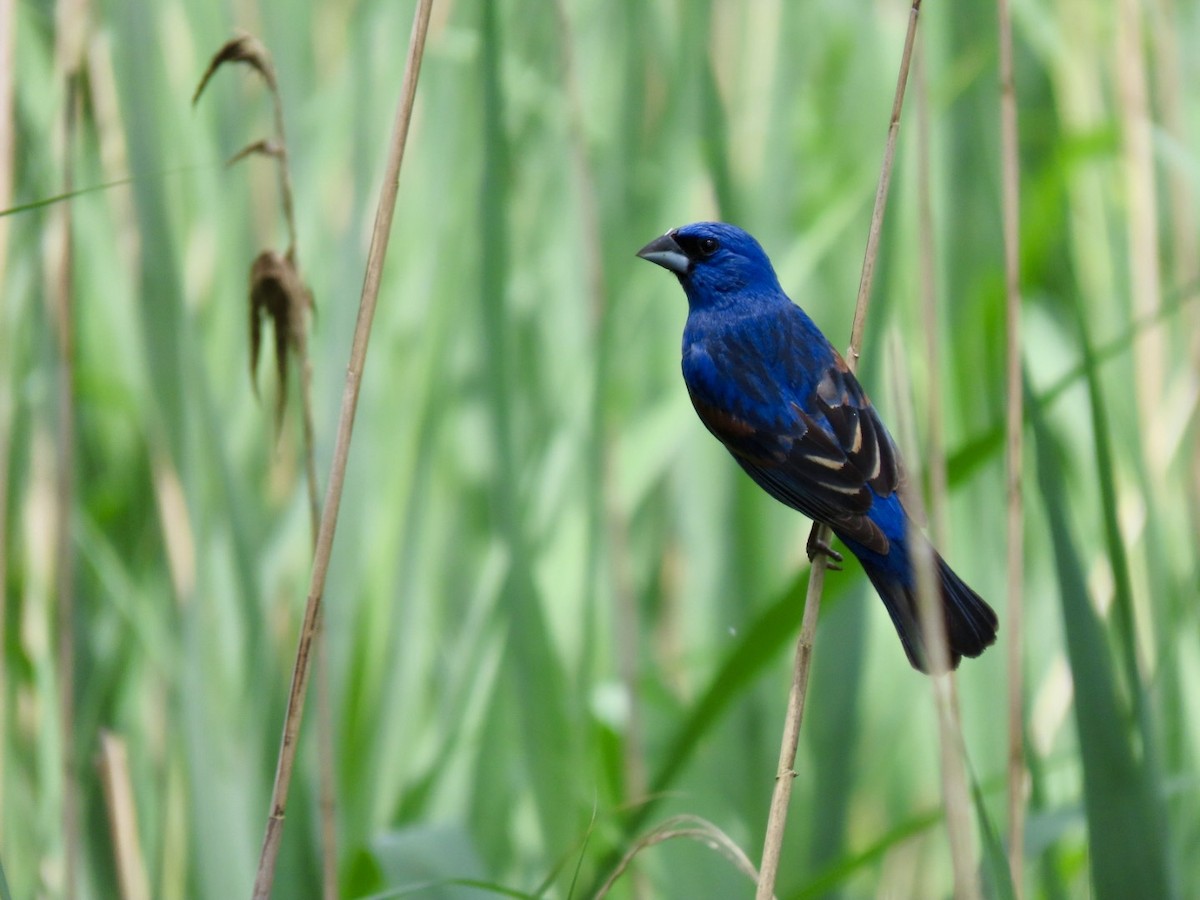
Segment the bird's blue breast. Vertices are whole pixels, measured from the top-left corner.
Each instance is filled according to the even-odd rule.
[[[784,430],[796,422],[795,406],[803,407],[814,390],[822,372],[835,362],[836,352],[803,311],[782,296],[782,304],[756,305],[750,313],[741,309],[691,310],[684,331],[682,345],[682,374],[690,392],[714,406],[734,414],[757,429]]]

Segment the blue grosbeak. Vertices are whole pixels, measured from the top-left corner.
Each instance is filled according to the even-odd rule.
[[[723,223],[701,222],[674,229],[641,249],[637,255],[675,273],[687,296],[689,311],[682,342],[683,377],[698,416],[756,483],[775,499],[830,527],[861,563],[888,610],[911,664],[928,672],[928,656],[919,621],[911,547],[924,539],[906,514],[899,492],[902,470],[896,446],[847,363],[807,315],[785,295],[766,254],[756,240],[742,229]],[[952,665],[956,667],[962,656],[976,657],[995,641],[998,623],[995,612],[934,553]],[[809,545],[809,556],[819,551],[841,559],[828,548]]]

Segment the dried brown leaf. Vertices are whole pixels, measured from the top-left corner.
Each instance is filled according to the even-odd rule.
[[[196,103],[210,80],[220,66],[228,62],[240,62],[250,66],[260,73],[272,93],[278,94],[277,83],[273,64],[268,50],[255,36],[247,34],[240,34],[226,42],[212,58],[194,94],[192,102]]]
[[[276,404],[276,429],[280,426],[286,403],[287,391],[287,353],[289,346],[298,351],[304,339],[305,317],[312,305],[311,294],[301,280],[292,260],[272,250],[267,250],[258,255],[251,267],[249,297],[250,373],[256,397],[258,393],[256,375],[262,336],[263,319],[270,319],[274,329],[275,359],[278,378],[278,396]]]
[[[231,166],[252,155],[263,155],[279,160],[284,158],[285,152],[282,146],[276,141],[269,139],[261,139],[246,146],[228,160],[226,165]]]

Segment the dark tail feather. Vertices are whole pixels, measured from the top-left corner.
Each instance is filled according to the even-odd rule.
[[[999,619],[991,607],[955,574],[940,556],[934,552],[941,589],[952,668],[956,668],[962,657],[977,657],[996,640]],[[929,671],[926,643],[919,623],[918,602],[915,588],[905,586],[892,574],[864,566],[865,570],[883,600],[896,628],[907,655],[913,667],[923,672]]]

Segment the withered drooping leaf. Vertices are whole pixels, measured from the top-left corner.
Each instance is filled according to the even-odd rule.
[[[192,101],[194,105],[198,100],[210,79],[221,65],[228,62],[240,62],[249,65],[260,73],[272,93],[277,93],[277,84],[273,64],[269,53],[265,46],[253,35],[243,33],[236,36],[225,43],[212,58],[194,94]]]
[[[272,59],[264,44],[251,34],[242,33],[227,41],[213,56],[195,92],[193,104],[197,101],[215,72],[226,62],[244,63],[258,72],[266,83],[274,101],[276,138],[258,140],[246,146],[229,161],[229,166],[253,154],[275,157],[279,164],[283,205],[290,236],[288,251],[285,255],[269,250],[259,253],[251,267],[249,292],[250,364],[252,386],[258,398],[257,371],[264,319],[269,318],[273,324],[278,387],[275,420],[277,435],[285,411],[287,392],[289,345],[302,360],[306,354],[307,313],[313,309],[312,296],[298,274],[295,252],[295,228],[282,115],[282,106]]]
[[[278,159],[283,159],[285,155],[283,147],[276,141],[269,139],[261,139],[246,146],[227,161],[226,165],[231,166],[252,155],[262,155]]]
[[[287,389],[287,351],[290,346],[298,351],[304,339],[305,315],[312,305],[311,295],[301,280],[291,259],[272,250],[265,250],[255,259],[250,271],[249,309],[250,343],[250,373],[256,396],[258,392],[256,376],[264,317],[270,319],[274,329],[275,359],[278,376],[278,395],[276,405],[276,431],[280,427],[286,403]]]

